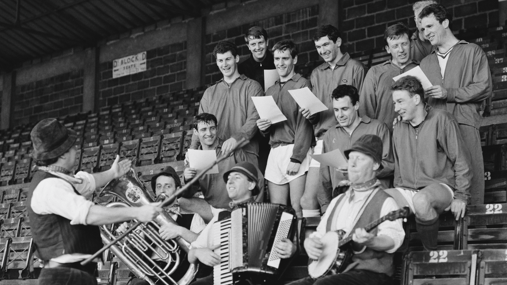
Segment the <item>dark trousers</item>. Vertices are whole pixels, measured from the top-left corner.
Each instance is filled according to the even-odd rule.
[[[385,274],[372,272],[373,271],[359,270],[352,270],[345,273],[326,276],[315,280],[309,277],[302,279],[289,283],[289,285],[354,285],[382,285],[387,284],[391,281],[391,277]]]
[[[42,269],[40,275],[38,279],[39,285],[69,285],[67,284],[76,285],[97,285],[97,280],[95,277],[84,271],[72,268],[65,268],[61,267],[59,268],[46,268]]]

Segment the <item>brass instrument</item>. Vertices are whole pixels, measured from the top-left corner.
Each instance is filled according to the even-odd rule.
[[[152,222],[142,224],[128,234],[115,245],[111,245],[111,250],[137,277],[145,280],[150,284],[154,284],[158,280],[159,284],[170,284],[187,285],[193,280],[197,272],[197,265],[190,264],[184,276],[176,282],[171,276],[180,264],[180,258],[181,250],[188,253],[189,249],[189,243],[181,238],[167,241],[163,240],[158,233],[160,227],[170,224],[176,224],[169,214],[165,212],[161,212]],[[99,194],[99,196],[112,195],[118,198],[122,202],[114,202],[107,205],[109,207],[139,207],[154,202],[152,198],[146,191],[143,184],[139,179],[134,169],[132,167],[124,176],[113,180],[104,187]],[[104,244],[110,244],[113,240],[118,239],[116,235],[121,234],[121,231],[117,231],[117,225],[106,225],[101,227],[101,236]],[[152,257],[167,263],[167,265],[163,268],[156,263]],[[148,251],[153,252],[153,256],[146,253]],[[135,219],[133,222],[138,223]],[[132,227],[133,223],[128,226]]]

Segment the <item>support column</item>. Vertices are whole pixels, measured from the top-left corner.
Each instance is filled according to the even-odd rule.
[[[204,53],[205,39],[205,23],[206,21],[204,17],[200,17],[189,21],[187,25],[187,46],[186,81],[186,89],[190,89],[200,87],[204,85],[205,71]]]
[[[342,14],[339,10],[339,2],[341,1],[331,0],[319,0],[319,26],[322,25],[329,24],[334,26],[340,29],[339,21],[340,17]]]
[[[2,103],[1,114],[1,122],[0,129],[7,129],[10,127],[11,115],[12,106],[11,99],[15,94],[15,82],[16,74],[14,70],[10,73],[4,74],[3,79]]]
[[[89,111],[96,112],[100,107],[95,105],[98,101],[98,85],[97,83],[99,78],[98,75],[98,68],[99,64],[98,61],[99,57],[98,56],[97,47],[93,47],[86,50],[85,51],[83,71],[84,76],[83,81],[83,112],[87,112]]]
[[[502,26],[507,25],[507,0],[498,0],[499,4],[499,24]]]

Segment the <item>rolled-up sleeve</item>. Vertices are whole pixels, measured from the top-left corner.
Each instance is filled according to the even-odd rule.
[[[40,215],[56,214],[70,220],[71,225],[81,224],[86,225],[86,218],[89,212],[90,208],[94,203],[88,200],[83,196],[75,193],[73,188],[69,182],[59,178],[48,178],[41,181],[34,190],[31,202],[31,206],[34,212]],[[89,187],[94,186],[95,182],[92,177],[93,184],[88,179],[86,183],[90,183]]]
[[[402,245],[405,235],[402,223],[402,219],[398,219],[393,221],[387,220],[379,225],[377,235],[382,235],[390,237],[394,242],[394,247],[385,251],[389,253],[394,253]],[[381,216],[383,217],[393,211],[400,210],[397,204],[393,198],[387,198],[384,203],[381,210]]]
[[[195,241],[191,243],[191,248],[204,248],[208,247],[208,242],[211,237],[212,239],[212,227],[213,229],[215,223],[218,219],[218,215],[217,213],[201,232]]]
[[[73,184],[77,191],[82,195],[88,200],[90,200],[91,199],[96,188],[96,184],[95,179],[92,175],[86,172],[80,171],[75,176],[75,178],[83,180],[82,181],[82,183],[77,183]]]

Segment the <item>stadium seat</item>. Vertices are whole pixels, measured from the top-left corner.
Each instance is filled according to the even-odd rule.
[[[0,172],[0,186],[4,186],[9,185],[11,184],[14,177],[16,162],[14,161],[9,161],[11,162],[6,162],[2,164]]]
[[[480,263],[479,266],[478,280],[478,284],[483,285],[492,285],[507,284],[507,253],[505,249],[484,249],[479,252],[479,259]]]
[[[119,153],[119,147],[118,143],[113,143],[111,144],[103,145],[102,148],[100,157],[99,162],[99,167],[100,171],[104,171],[110,169],[112,164]]]
[[[499,203],[495,204],[468,205],[467,212],[465,226],[466,224],[464,246],[469,249],[474,249],[497,248],[507,249],[507,204]]]
[[[80,148],[76,148],[75,164],[74,165],[72,170],[76,173],[82,169],[80,169],[81,165],[82,153],[82,149]]]
[[[135,165],[136,164],[139,157],[140,141],[139,139],[135,139],[133,140],[125,141],[121,143],[120,150],[119,152],[122,159],[127,159],[131,160],[134,164]]]
[[[143,138],[141,141],[139,155],[139,161],[138,165],[149,165],[154,164],[157,159],[159,156],[162,136],[151,136],[153,137]]]
[[[27,183],[30,181],[31,177],[31,173],[32,159],[30,158],[26,158],[22,160],[18,160],[16,164],[14,173],[13,184],[20,184]]]
[[[85,171],[90,173],[97,172],[99,164],[101,153],[101,146],[96,146],[94,147],[86,148],[82,149],[82,154],[81,163],[79,168],[81,171]]]
[[[470,250],[440,250],[436,251],[410,252],[405,260],[407,270],[406,281],[402,284],[421,285],[454,285],[475,284],[477,264],[477,252]]]
[[[165,134],[162,139],[161,144],[160,157],[157,163],[163,162],[167,162],[176,161],[178,156],[181,152],[182,136],[182,132],[177,133]]]

